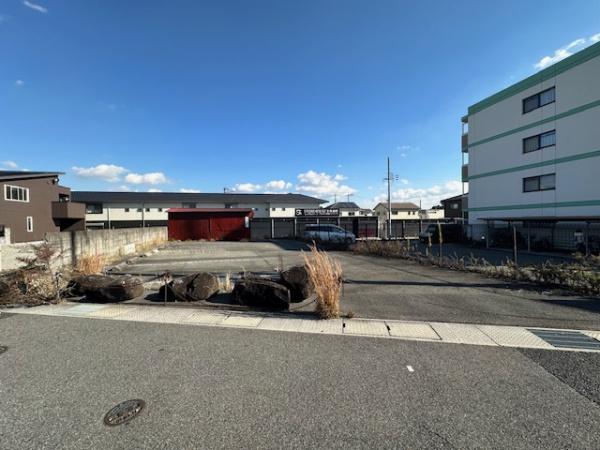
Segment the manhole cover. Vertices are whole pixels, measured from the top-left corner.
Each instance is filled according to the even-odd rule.
[[[600,350],[600,341],[593,338],[580,332],[574,331],[568,331],[544,329],[527,329],[532,333],[545,341],[555,347],[560,348],[582,349],[589,350]]]
[[[0,345],[0,354],[4,353],[8,348],[8,347]]]
[[[128,400],[119,404],[114,407],[105,415],[104,420],[105,425],[112,426],[120,425],[128,422],[137,416],[142,411],[145,406],[145,402],[140,399],[134,399],[132,400]]]

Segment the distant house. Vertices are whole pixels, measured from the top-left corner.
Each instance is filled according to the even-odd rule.
[[[422,210],[421,213],[421,219],[426,220],[440,220],[445,218],[445,212],[443,206],[438,205],[426,210]]]
[[[463,194],[441,200],[442,205],[444,209],[444,214],[446,218],[455,219],[463,219],[463,212],[466,212],[468,205],[468,194]]]
[[[352,202],[337,202],[328,206],[327,209],[338,209],[340,213],[339,216],[342,217],[364,217],[373,216],[373,211],[369,209],[360,208],[356,203]]]
[[[85,229],[85,208],[83,204],[71,203],[71,189],[59,185],[60,172],[1,171],[0,171],[0,184],[2,191],[0,198],[0,242],[9,243],[27,242],[41,240],[47,232]]]
[[[85,203],[87,224],[87,228],[114,228],[168,226],[168,209],[207,209],[252,209],[254,218],[292,219],[296,217],[303,217],[306,210],[317,210],[326,201],[313,197],[297,194],[205,193],[151,192],[112,192],[90,191],[73,191],[73,201]]]
[[[391,220],[419,220],[419,213],[420,209],[418,205],[410,202],[391,202]],[[380,223],[388,220],[388,207],[387,203],[380,202],[375,206],[374,211],[377,216],[378,216]]]

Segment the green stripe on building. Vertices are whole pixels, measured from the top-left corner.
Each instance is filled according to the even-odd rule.
[[[600,200],[588,200],[586,201],[577,201],[563,202],[543,203],[525,204],[509,205],[504,205],[484,207],[476,207],[466,209],[470,212],[487,211],[512,210],[532,209],[547,208],[579,207],[584,206],[600,206]]]
[[[477,174],[468,177],[467,180],[471,180],[486,177],[498,175],[520,171],[535,168],[558,164],[596,157],[600,157],[600,150],[595,151],[559,158],[554,159],[537,163],[533,163],[524,165]]]
[[[473,105],[468,108],[468,115],[472,115],[485,109],[501,101],[555,77],[560,74],[570,69],[588,61],[600,55],[600,42],[599,42],[535,74],[507,88],[496,93]]]
[[[510,130],[475,142],[468,146],[469,149],[482,144],[501,138],[532,128],[557,120],[600,106],[600,100],[598,100],[572,109],[571,109],[559,114],[543,119],[539,121]]]

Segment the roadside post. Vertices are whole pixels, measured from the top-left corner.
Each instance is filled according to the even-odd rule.
[[[439,256],[440,264],[442,263],[443,251],[443,237],[441,224],[438,220],[437,225],[438,229],[439,247]]]
[[[167,271],[163,274],[164,288],[164,305],[166,308],[167,304],[168,284],[172,281],[172,277],[169,271]]]
[[[513,258],[515,266],[519,265],[518,264],[517,251],[517,231],[516,226],[513,226]]]

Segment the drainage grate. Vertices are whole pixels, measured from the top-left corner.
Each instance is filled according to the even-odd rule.
[[[0,345],[0,354],[4,353],[8,348],[8,347]]]
[[[527,329],[532,333],[553,346],[559,348],[583,349],[594,350],[600,350],[600,341],[597,340],[578,331],[567,331],[544,329]]]
[[[140,399],[134,399],[132,400],[128,400],[119,404],[114,407],[105,415],[104,420],[105,425],[114,426],[124,424],[128,422],[134,418],[142,411],[145,406],[145,402]]]

